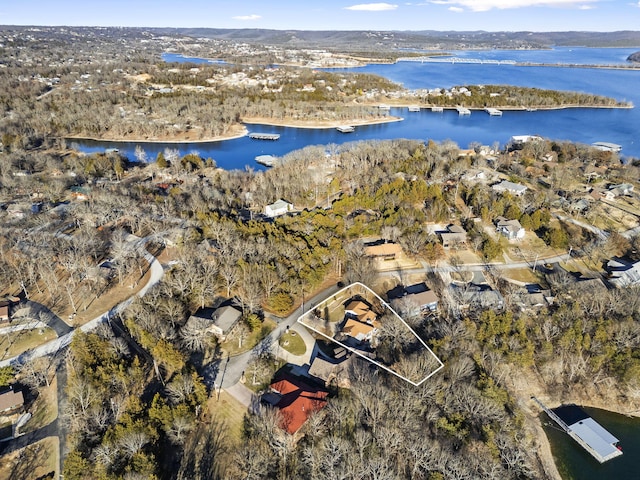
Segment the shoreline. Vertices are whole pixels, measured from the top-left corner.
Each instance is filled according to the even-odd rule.
[[[348,120],[344,122],[333,122],[325,124],[317,121],[313,121],[305,124],[293,122],[289,120],[278,121],[257,117],[249,117],[242,121],[242,131],[237,133],[205,139],[162,139],[156,138],[148,139],[117,139],[94,137],[79,135],[66,135],[62,137],[69,142],[76,140],[86,140],[98,142],[115,143],[146,143],[186,144],[209,143],[219,142],[241,138],[247,136],[250,132],[246,125],[264,125],[290,128],[313,129],[323,130],[326,129],[333,129],[343,125],[360,126],[382,124],[397,122],[405,120],[401,117],[389,117],[372,120],[365,120],[361,119],[353,120]]]
[[[108,143],[150,144],[199,144],[220,142],[242,138],[250,134],[248,125],[261,125],[278,127],[321,130],[334,129],[338,127],[347,125],[356,127],[360,126],[375,125],[404,121],[404,117],[389,116],[372,119],[354,119],[342,121],[328,120],[324,121],[314,120],[309,121],[285,119],[277,120],[261,117],[249,117],[243,118],[240,124],[234,124],[229,134],[203,139],[175,138],[124,138],[118,139],[79,135],[66,135],[62,136],[66,141],[83,140]],[[502,111],[515,112],[525,112],[529,113],[529,109],[533,109],[532,114],[536,111],[550,111],[568,109],[634,109],[634,104],[628,105],[570,105],[548,106],[499,106],[491,107]],[[425,105],[413,102],[404,102],[397,104],[388,104],[392,108],[407,108],[411,106],[418,106],[423,110],[428,110],[439,105]],[[464,107],[475,112],[483,112],[486,107]],[[456,110],[458,106],[441,106],[445,110]],[[380,105],[380,102],[362,105],[373,107]]]
[[[383,124],[404,121],[404,117],[393,117],[392,116],[376,119],[353,119],[342,122],[336,121],[318,121],[316,120],[305,123],[299,123],[289,120],[274,120],[261,117],[248,117],[242,120],[245,125],[263,125],[285,127],[290,128],[313,129],[334,129],[340,126],[350,125],[351,126],[361,126]]]

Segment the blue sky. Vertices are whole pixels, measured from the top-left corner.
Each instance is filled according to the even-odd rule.
[[[640,0],[418,0],[411,2],[375,2],[339,0],[308,1],[294,0],[48,0],[3,0],[0,4],[0,24],[33,25],[71,25],[246,28],[325,30],[510,30],[550,31],[573,30],[611,31],[618,30],[640,30]]]

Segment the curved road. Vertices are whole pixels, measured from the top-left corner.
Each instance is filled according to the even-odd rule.
[[[54,354],[69,345],[77,329],[75,329],[49,342],[14,357],[0,361],[0,367],[19,364],[30,359]],[[148,283],[135,295],[139,297],[144,296],[150,288],[159,282],[164,273],[162,266],[155,257],[145,250],[144,246],[147,240],[132,236],[131,234],[130,238],[134,245],[149,263],[150,277]],[[95,329],[98,325],[107,321],[114,316],[124,311],[133,301],[134,297],[130,298],[115,306],[110,310],[91,320],[78,329],[85,332]]]

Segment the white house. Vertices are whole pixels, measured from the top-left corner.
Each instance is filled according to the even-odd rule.
[[[609,282],[617,287],[623,287],[633,285],[640,284],[640,262],[632,262],[619,258],[614,258],[607,263],[607,269],[610,275]]]
[[[293,204],[289,203],[282,199],[280,199],[275,202],[271,204],[265,206],[264,212],[266,216],[271,218],[285,214],[293,210]]]
[[[513,195],[518,196],[522,195],[527,191],[527,187],[523,185],[511,182],[505,180],[499,183],[492,186],[492,189],[497,192],[502,193],[507,192]]]
[[[521,225],[518,220],[507,220],[501,217],[497,221],[496,226],[496,230],[501,234],[505,236],[510,240],[518,240],[524,238],[525,234],[525,229]]]

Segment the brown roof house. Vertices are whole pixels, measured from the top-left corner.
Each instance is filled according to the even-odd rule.
[[[348,372],[351,357],[338,363],[333,363],[318,356],[316,356],[309,368],[309,375],[323,382],[325,386],[336,385],[341,388],[350,388],[350,382]]]
[[[371,341],[373,337],[377,332],[380,326],[377,320],[377,315],[370,308],[368,304],[360,300],[353,300],[345,306],[345,323],[341,332],[360,341]]]
[[[16,392],[12,388],[0,394],[0,414],[6,415],[21,412],[24,406],[24,399],[23,395],[21,391]]]
[[[441,239],[443,248],[448,249],[457,246],[465,244],[467,240],[467,234],[463,227],[458,225],[449,225],[446,231],[440,232],[438,234]]]

